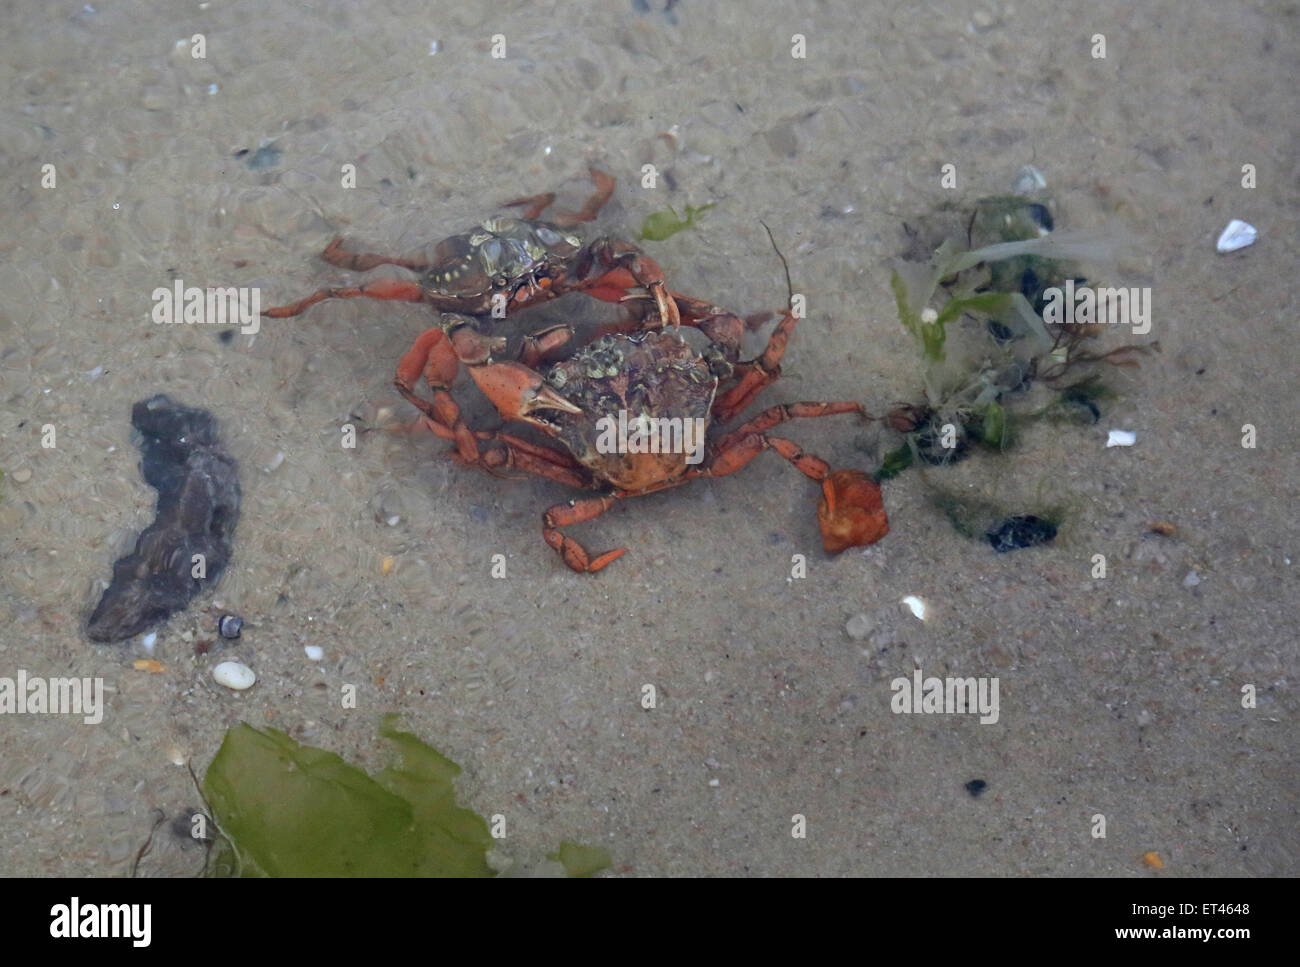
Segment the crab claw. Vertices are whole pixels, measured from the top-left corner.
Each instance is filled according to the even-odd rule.
[[[825,550],[833,554],[854,546],[866,546],[876,542],[888,533],[888,522],[878,485],[865,472],[850,469],[833,472],[822,481],[823,495],[818,504],[817,514]]]
[[[489,338],[477,332],[470,321],[460,316],[445,314],[443,323],[457,358],[462,362],[472,366],[489,363],[493,353],[503,350],[506,345],[506,339],[502,337]]]
[[[468,370],[479,388],[505,419],[518,419],[545,428],[546,422],[530,415],[536,410],[552,409],[575,414],[582,413],[580,408],[555,392],[534,370],[515,362],[501,362],[482,366],[473,366]]]

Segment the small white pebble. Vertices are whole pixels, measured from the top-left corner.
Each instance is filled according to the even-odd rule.
[[[1107,448],[1117,446],[1121,446],[1126,447],[1134,445],[1137,436],[1134,432],[1122,430],[1110,430],[1106,446]]]
[[[26,483],[32,478],[32,471],[28,468],[20,468],[12,473],[12,478],[15,483]]]
[[[720,779],[714,778],[709,780],[708,785],[711,787],[716,787],[720,786]]]
[[[873,623],[871,617],[863,612],[848,619],[845,626],[845,633],[853,640],[861,640],[867,637],[873,629]]]
[[[254,672],[247,666],[241,663],[232,661],[228,661],[218,664],[213,670],[213,676],[217,683],[234,690],[245,690],[252,687],[256,680]]]
[[[154,648],[158,637],[156,632],[151,632],[144,635],[141,639],[141,644],[146,653],[152,655],[154,652]]]
[[[316,645],[306,645],[303,650],[310,661],[321,661],[323,658],[323,648]]]
[[[931,307],[925,307],[921,312],[920,316],[922,323],[931,324],[937,321],[938,317],[938,311]]]
[[[400,515],[393,515],[387,518],[386,522],[388,526],[395,526],[401,521]]]
[[[1246,247],[1254,243],[1258,237],[1257,231],[1252,225],[1237,219],[1232,219],[1220,236],[1216,244],[1219,253],[1228,253]]]
[[[922,621],[926,621],[926,614],[927,608],[925,602],[919,597],[912,595],[908,595],[901,599],[901,603],[907,607],[915,617]]]
[[[1182,584],[1186,587],[1195,587],[1201,583],[1201,579],[1196,571],[1192,569],[1185,577]]]

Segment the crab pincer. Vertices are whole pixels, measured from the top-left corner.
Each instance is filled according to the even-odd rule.
[[[818,503],[817,515],[825,551],[829,553],[838,553],[850,547],[870,545],[884,537],[889,529],[879,486],[862,470],[846,469],[830,473],[822,482],[823,493]]]

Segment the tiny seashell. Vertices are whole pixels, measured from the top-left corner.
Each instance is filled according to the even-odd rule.
[[[1220,236],[1216,244],[1219,253],[1228,253],[1246,247],[1254,243],[1258,237],[1258,232],[1252,225],[1237,219],[1232,219]]]
[[[927,607],[925,603],[920,597],[913,595],[909,595],[901,598],[901,603],[917,618],[922,621],[926,620]]]
[[[252,687],[256,680],[254,672],[247,666],[241,663],[232,661],[228,661],[218,664],[213,670],[213,677],[217,683],[234,690],[245,690]]]
[[[221,637],[229,639],[236,639],[240,637],[242,629],[243,621],[239,616],[233,615],[223,615],[218,622],[218,630]]]

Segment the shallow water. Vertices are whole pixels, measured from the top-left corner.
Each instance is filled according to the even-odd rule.
[[[218,5],[160,14],[143,2],[5,12],[0,207],[0,674],[103,676],[110,699],[101,725],[66,716],[0,716],[0,850],[7,874],[125,875],[159,808],[172,817],[197,801],[183,762],[205,769],[230,724],[271,725],[373,768],[386,761],[376,724],[386,712],[461,764],[464,802],[511,822],[502,854],[528,868],[561,839],[605,845],[629,874],[1139,874],[1150,849],[1173,875],[1296,875],[1300,861],[1295,776],[1296,425],[1295,388],[1296,41],[1287,3],[1092,4],[1024,3],[674,5],[603,0],[582,3]],[[443,443],[381,429],[412,414],[391,390],[393,366],[430,317],[420,306],[337,300],[222,343],[213,327],[153,324],[151,292],[174,284],[260,286],[265,308],[345,277],[314,257],[335,232],[370,250],[412,251],[496,212],[502,199],[554,189],[571,205],[585,197],[592,163],[619,179],[600,226],[631,234],[650,211],[716,202],[697,228],[648,246],[675,287],[746,314],[781,307],[786,288],[760,220],[769,224],[808,303],[780,381],[761,400],[860,399],[876,414],[920,392],[915,353],[893,310],[888,263],[909,245],[904,223],[940,204],[1001,192],[1027,162],[1044,171],[1068,225],[1122,230],[1137,243],[1105,276],[1114,284],[1152,287],[1161,354],[1115,379],[1123,394],[1095,428],[1037,428],[1010,460],[979,457],[947,472],[947,487],[1067,503],[1073,515],[1053,545],[1001,556],[954,533],[911,472],[884,487],[893,532],[874,548],[830,559],[819,549],[813,485],[773,455],[732,477],[626,503],[574,532],[593,551],[626,544],[632,550],[595,579],[569,573],[540,539],[540,512],[571,493],[549,481],[490,479],[438,458]],[[154,495],[137,474],[130,406],[156,393],[213,411],[242,470],[243,504],[233,560],[218,588],[159,630],[160,675],[132,669],[143,645],[91,646],[82,625],[113,565],[152,517]],[[1000,722],[891,714],[889,682],[919,666],[928,674],[1000,678]],[[788,434],[835,465],[875,466],[879,432],[838,416],[794,425]],[[141,868],[148,875],[189,875],[202,857],[166,835]],[[238,695],[212,683],[211,666],[229,657],[255,668],[259,684]],[[1261,230],[1256,246],[1220,257],[1213,240],[1233,216]],[[226,610],[245,617],[243,638],[194,654]],[[592,310],[579,300],[538,310],[539,324]],[[1105,449],[1109,426],[1137,432],[1136,447]],[[925,624],[897,604],[911,593],[931,605]],[[358,447],[341,447],[341,426],[361,420]],[[810,817],[807,841],[788,835],[794,813]],[[341,709],[340,688],[356,683],[361,707]],[[1161,518],[1179,526],[1173,540],[1146,533]],[[851,640],[844,623],[862,613],[869,633]],[[790,580],[793,554],[807,555],[808,577]],[[1111,823],[1106,840],[1088,835],[1096,812]],[[1088,56],[1095,32],[1107,34],[1106,59]],[[646,162],[662,173],[653,191],[639,185]],[[1240,188],[1242,164],[1257,166],[1257,188]],[[791,58],[791,34],[807,36],[807,58]],[[655,711],[639,707],[644,683],[659,691]],[[1111,562],[1106,580],[1089,576],[1096,553]],[[945,163],[957,168],[957,191],[940,188]],[[1241,448],[1244,423],[1258,427],[1258,447]],[[1242,686],[1258,689],[1257,708],[1241,708]]]

